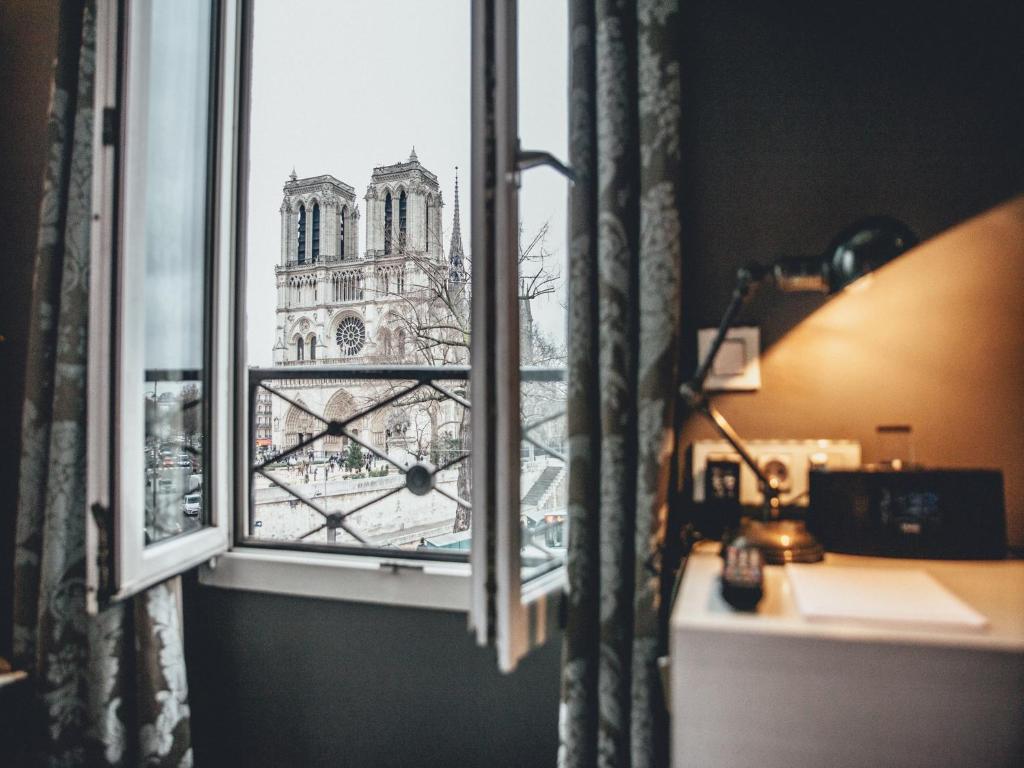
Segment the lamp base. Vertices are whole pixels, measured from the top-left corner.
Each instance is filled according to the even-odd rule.
[[[761,552],[766,563],[775,565],[789,563],[812,563],[821,561],[824,556],[824,548],[807,529],[802,520],[776,520],[764,521],[746,518],[741,526],[741,534],[749,545],[757,547]]]

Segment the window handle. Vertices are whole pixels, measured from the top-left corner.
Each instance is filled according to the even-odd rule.
[[[573,184],[576,180],[576,175],[573,169],[562,162],[549,152],[537,150],[521,150],[517,151],[516,166],[518,172],[545,165],[550,167],[567,178]]]

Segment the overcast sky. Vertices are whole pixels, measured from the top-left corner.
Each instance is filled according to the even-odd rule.
[[[256,0],[252,86],[251,149],[248,212],[248,359],[251,364],[270,365],[274,340],[276,297],[273,267],[279,262],[281,190],[293,166],[300,178],[328,173],[353,186],[363,217],[360,222],[360,256],[365,250],[365,192],[373,167],[406,160],[414,144],[420,162],[437,176],[445,200],[443,241],[446,254],[450,238],[455,167],[459,169],[463,244],[470,252],[470,1],[463,0]],[[525,148],[546,149],[566,158],[567,54],[566,3],[559,0],[520,0],[520,134]],[[552,229],[546,245],[560,263],[565,254],[565,181],[544,169],[525,174],[521,196],[522,222],[529,233],[548,220]],[[535,314],[554,337],[564,338],[558,304],[550,301],[535,308]]]

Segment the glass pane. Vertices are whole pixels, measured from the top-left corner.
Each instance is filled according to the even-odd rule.
[[[212,9],[211,0],[154,0],[150,5],[145,125],[132,138],[145,143],[145,223],[144,325],[146,482],[145,488],[146,540],[148,544],[201,527],[208,518],[203,500],[204,406],[204,332],[208,321],[206,292],[209,257],[207,226],[209,212],[208,177],[209,152]]]
[[[247,264],[247,357],[252,395],[249,404],[253,502],[241,538],[297,547],[365,547],[464,558],[470,539],[467,382],[469,318],[470,4],[469,0],[406,0],[392,3],[255,0],[254,24]]]
[[[566,389],[564,371],[566,362],[567,184],[563,177],[546,168],[524,172],[519,197],[520,227],[519,272],[522,445],[520,513],[522,538],[521,560],[524,579],[544,572],[563,560],[567,546],[566,512],[567,469],[566,462]],[[518,49],[519,81],[519,132],[522,148],[548,151],[564,161],[567,157],[568,32],[567,3],[552,3],[548,0],[520,0]]]

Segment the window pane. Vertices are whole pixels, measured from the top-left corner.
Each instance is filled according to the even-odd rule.
[[[252,507],[239,535],[250,543],[273,542],[283,546],[353,546],[464,557],[471,525],[468,450],[469,410],[466,405],[469,334],[469,205],[457,196],[468,189],[470,146],[470,0],[407,0],[392,3],[255,0],[247,261],[247,357],[251,390]],[[413,377],[398,366],[417,366]]]
[[[519,197],[520,226],[519,267],[521,394],[522,451],[520,513],[522,537],[521,563],[524,579],[541,572],[562,561],[566,550],[566,387],[563,374],[566,362],[567,184],[564,177],[544,168],[523,173]],[[567,111],[568,81],[567,77],[568,49],[567,3],[552,3],[547,0],[520,0],[518,36],[519,97],[519,132],[522,148],[545,150],[564,160],[568,154]]]
[[[145,255],[144,295],[145,427],[146,452],[145,529],[147,544],[201,527],[208,518],[204,510],[202,482],[205,366],[204,353],[209,255],[207,224],[209,213],[208,174],[209,155],[212,10],[211,0],[153,0],[149,12],[147,93],[148,105],[144,135],[136,138],[145,142],[144,190],[126,189],[126,194],[144,193],[145,205],[144,239]]]

